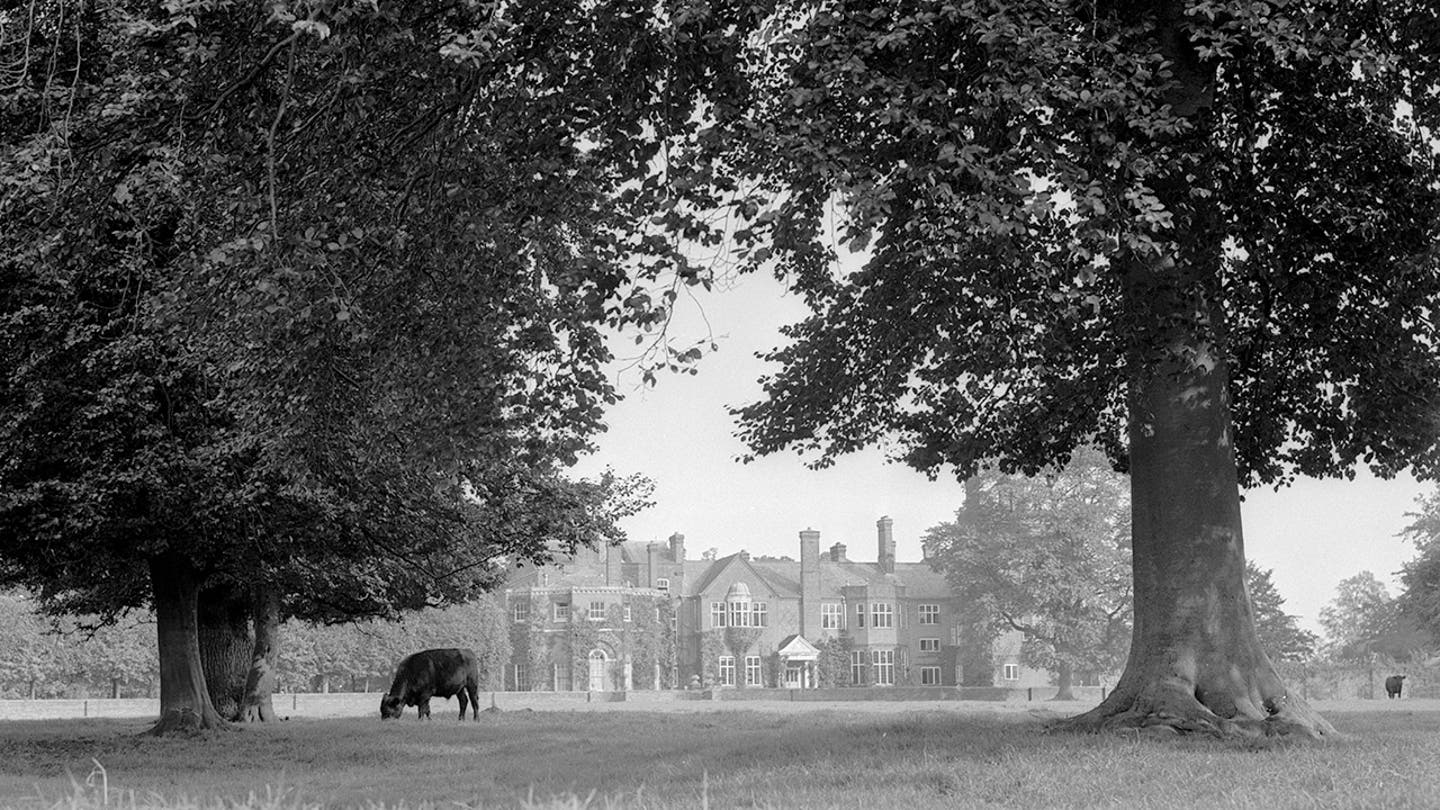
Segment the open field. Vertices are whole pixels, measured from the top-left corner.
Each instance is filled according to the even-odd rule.
[[[142,737],[146,718],[0,722],[0,806],[9,807],[627,807],[650,808],[807,807],[904,808],[1025,807],[1419,808],[1440,806],[1440,700],[1322,702],[1319,707],[1348,737],[1326,745],[1271,745],[1046,734],[1043,724],[1054,710],[1073,714],[1087,704],[921,703],[719,703],[688,701],[653,705],[582,703],[556,710],[483,712],[479,723],[456,723],[454,702],[436,702],[436,721],[384,722],[368,717],[297,718],[196,739]],[[84,785],[99,762],[109,791],[102,799],[100,774]]]

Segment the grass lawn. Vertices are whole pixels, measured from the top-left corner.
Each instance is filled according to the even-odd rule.
[[[1258,745],[1190,739],[1045,734],[1043,704],[877,704],[723,708],[710,705],[678,712],[619,710],[499,712],[462,724],[449,717],[451,704],[439,703],[434,721],[382,722],[376,718],[298,719],[197,738],[154,739],[137,735],[149,724],[139,720],[8,721],[0,724],[0,807],[502,807],[775,808],[1138,807],[1362,807],[1440,807],[1440,700],[1318,704],[1347,738],[1328,744]],[[102,794],[99,776],[84,784],[99,761],[110,793]]]

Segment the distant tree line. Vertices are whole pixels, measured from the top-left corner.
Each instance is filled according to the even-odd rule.
[[[413,651],[434,647],[466,646],[475,650],[480,661],[482,690],[501,690],[511,647],[504,617],[495,597],[485,595],[465,605],[407,613],[398,621],[377,620],[331,625],[291,620],[283,625],[287,641],[277,657],[277,685],[280,692],[379,691],[387,688],[399,659]],[[137,610],[115,624],[104,624],[89,616],[51,617],[40,612],[34,599],[21,592],[0,594],[0,699],[28,699],[98,697],[152,697],[158,694],[158,660],[153,613]]]

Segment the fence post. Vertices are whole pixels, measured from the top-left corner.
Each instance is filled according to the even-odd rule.
[[[88,700],[83,700],[82,717],[88,717]]]
[[[1027,701],[1033,702],[1033,687],[1027,687]]]
[[[292,693],[292,711],[296,710],[296,704],[298,693]]]

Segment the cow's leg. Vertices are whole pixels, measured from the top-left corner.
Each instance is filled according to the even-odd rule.
[[[430,709],[430,694],[423,694],[420,698],[417,704],[417,708],[419,719],[424,720],[428,720],[431,714]]]
[[[466,686],[465,691],[468,691],[472,706],[472,719],[478,720],[478,691],[476,685],[470,684]],[[463,701],[461,715],[463,720],[464,711]]]
[[[459,720],[463,721],[465,717],[467,706],[467,697],[466,692],[463,688],[456,694],[459,705]]]

